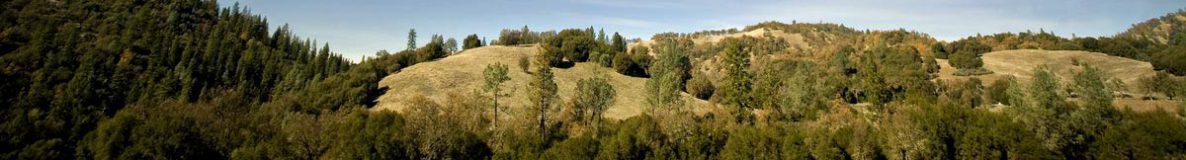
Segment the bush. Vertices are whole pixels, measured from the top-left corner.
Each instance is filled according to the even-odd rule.
[[[598,143],[599,142],[591,138],[582,136],[583,137],[574,137],[558,143],[545,151],[541,159],[568,160],[587,160],[596,158],[598,149],[599,151]]]
[[[782,138],[778,134],[775,129],[756,128],[750,127],[743,127],[745,128],[738,129],[730,133],[730,136],[720,154],[720,159],[735,159],[739,160],[744,159],[779,159],[780,155],[778,154],[781,149],[778,138]]]
[[[697,98],[704,100],[708,100],[714,94],[715,88],[709,79],[703,75],[696,74],[687,82],[686,89],[690,94]]]
[[[1011,97],[1008,92],[1009,88],[1011,88],[1018,85],[1016,80],[1017,79],[1011,76],[1006,76],[1008,77],[1001,78],[991,83],[987,90],[989,97],[990,103],[998,103],[1008,105],[1015,105],[1010,103],[1015,101],[1010,99]]]
[[[649,48],[641,46],[636,46],[630,53],[626,54],[615,54],[613,60],[613,67],[615,71],[621,74],[629,76],[640,77],[647,77],[648,75],[646,71],[647,70],[651,60],[650,56],[645,53],[649,53]]]
[[[955,68],[962,69],[974,69],[983,67],[983,62],[980,56],[984,54],[993,51],[991,47],[978,42],[974,40],[965,39],[952,43],[953,48],[954,52],[950,54],[949,64]]]
[[[522,71],[526,73],[529,73],[530,61],[528,57],[529,56],[520,56],[518,59],[518,66],[521,70]]]

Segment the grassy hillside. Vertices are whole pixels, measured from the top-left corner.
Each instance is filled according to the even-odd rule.
[[[449,102],[449,94],[472,94],[477,92],[481,95],[482,77],[482,72],[486,65],[497,63],[509,64],[512,68],[508,76],[512,79],[503,85],[511,95],[500,100],[500,105],[505,105],[514,108],[522,108],[530,105],[527,96],[528,81],[531,75],[518,69],[517,61],[522,55],[533,59],[539,52],[538,47],[488,46],[463,51],[455,55],[435,61],[422,63],[405,68],[400,72],[388,76],[379,82],[380,86],[390,88],[386,93],[377,99],[377,105],[371,110],[390,110],[403,111],[407,106],[406,102],[411,98],[417,95],[422,95],[439,102]],[[616,73],[612,69],[598,66],[592,63],[578,63],[571,68],[553,68],[557,85],[562,102],[572,98],[575,93],[574,89],[578,80],[601,75],[607,76],[611,83],[617,91],[617,100],[606,112],[606,118],[622,119],[634,116],[644,112],[648,108],[644,99],[645,95],[644,86],[646,78],[632,77]],[[689,97],[684,100],[693,101]]]
[[[1088,65],[1099,68],[1107,75],[1118,79],[1124,82],[1126,90],[1115,91],[1122,94],[1133,95],[1132,97],[1116,97],[1115,107],[1128,108],[1141,112],[1154,111],[1165,111],[1176,112],[1180,102],[1171,100],[1142,100],[1138,97],[1144,96],[1144,92],[1139,89],[1140,85],[1144,85],[1139,80],[1143,78],[1152,77],[1157,73],[1150,63],[1121,57],[1111,56],[1103,53],[1080,51],[1058,51],[1024,49],[1020,50],[1008,50],[991,52],[983,55],[984,67],[994,73],[975,76],[954,76],[956,69],[950,66],[946,60],[938,60],[941,67],[938,79],[948,81],[961,81],[973,77],[981,79],[987,87],[990,83],[1010,75],[1023,83],[1029,83],[1034,69],[1043,65],[1047,67],[1064,83],[1070,83],[1074,81],[1074,75],[1084,71],[1084,66]]]
[[[983,55],[984,67],[995,73],[975,76],[987,82],[991,82],[1004,76],[1013,76],[1022,81],[1028,81],[1034,68],[1044,65],[1048,66],[1063,81],[1071,81],[1074,74],[1082,71],[1084,65],[1089,65],[1103,69],[1105,73],[1110,76],[1119,78],[1127,84],[1136,84],[1139,78],[1154,76],[1155,72],[1150,63],[1121,57],[1110,56],[1103,53],[1080,51],[1058,51],[1024,49],[1020,50],[1008,50],[991,52]],[[955,69],[948,64],[946,60],[938,60],[941,65],[940,79],[949,80],[968,78],[961,76],[954,76]]]

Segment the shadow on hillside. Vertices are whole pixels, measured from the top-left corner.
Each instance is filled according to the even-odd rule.
[[[575,66],[575,62],[566,60],[564,61],[562,61],[552,66],[552,67],[564,69],[568,69],[573,67]]]

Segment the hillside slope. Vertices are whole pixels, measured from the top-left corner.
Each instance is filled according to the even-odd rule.
[[[1126,58],[1107,55],[1103,53],[1080,51],[1057,51],[1025,49],[1021,50],[1008,50],[991,52],[983,55],[984,67],[994,73],[990,74],[974,76],[982,80],[984,85],[989,85],[998,79],[1008,76],[1013,76],[1023,83],[1029,82],[1034,68],[1046,64],[1060,79],[1061,83],[1073,83],[1073,77],[1084,69],[1082,65],[1091,65],[1099,68],[1105,72],[1108,76],[1119,79],[1126,84],[1128,90],[1119,92],[1134,95],[1140,95],[1144,93],[1137,88],[1142,84],[1137,80],[1157,74],[1150,63]],[[1175,111],[1180,102],[1169,100],[1142,100],[1138,98],[1116,98],[1115,105],[1121,108],[1128,108],[1137,111],[1154,111],[1158,110]],[[954,76],[955,69],[948,64],[946,60],[939,59],[939,63],[941,67],[939,79],[948,80],[966,79],[969,77]],[[1073,61],[1078,61],[1079,65],[1075,65]]]
[[[449,102],[449,94],[468,94],[481,91],[483,71],[487,64],[501,63],[508,65],[510,69],[509,76],[512,79],[503,86],[511,96],[500,99],[500,104],[514,108],[528,107],[528,81],[532,76],[520,70],[517,65],[518,58],[522,56],[536,56],[539,52],[537,47],[488,46],[469,50],[435,61],[422,63],[405,68],[401,72],[387,76],[379,82],[380,87],[389,87],[388,91],[377,99],[377,105],[371,110],[389,110],[402,111],[405,107],[405,103],[408,99],[418,94],[439,102]],[[644,89],[646,78],[625,76],[614,72],[610,69],[598,66],[592,63],[578,63],[570,68],[553,68],[562,102],[566,101],[574,95],[574,89],[578,80],[593,77],[599,74],[603,74],[609,78],[615,89],[618,97],[615,103],[607,110],[605,115],[609,118],[620,119],[631,117],[644,111],[646,106]]]
[[[1149,62],[1145,62],[1121,57],[1111,56],[1101,53],[1081,51],[1058,51],[1023,49],[1021,50],[1010,50],[990,52],[983,55],[984,67],[995,73],[991,74],[976,76],[988,83],[1007,75],[1015,76],[1022,81],[1028,81],[1034,68],[1043,65],[1050,67],[1063,82],[1070,82],[1075,74],[1081,72],[1084,65],[1091,65],[1099,68],[1112,77],[1120,79],[1130,86],[1136,85],[1139,78],[1152,76],[1156,73]],[[965,78],[951,75],[956,71],[944,60],[939,60],[941,65],[940,79],[950,79]],[[1075,65],[1073,61],[1078,61],[1079,65]]]

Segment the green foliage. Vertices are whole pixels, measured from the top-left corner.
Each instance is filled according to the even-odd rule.
[[[555,46],[555,42],[550,42],[549,44],[561,49],[559,50],[565,54],[565,58],[573,62],[583,62],[588,61],[590,53],[595,49],[597,44],[593,36],[595,35],[575,29],[567,29],[562,31],[553,39],[560,40],[560,46]]]
[[[860,55],[858,63],[855,64],[856,70],[853,78],[854,84],[850,88],[850,92],[861,98],[861,101],[876,103],[883,103],[903,98],[905,92],[922,88],[927,85],[926,79],[928,79],[923,59],[919,55],[917,51],[909,47],[891,47],[882,45],[878,45]]]
[[[560,142],[549,148],[544,152],[540,159],[572,160],[584,160],[593,159],[598,156],[599,146],[598,148],[599,143],[594,139],[587,137],[573,137]]]
[[[626,52],[627,46],[625,39],[616,32],[615,32],[612,38],[611,47],[612,45],[612,51],[615,52]]]
[[[1033,107],[1053,109],[1058,108],[1063,105],[1065,97],[1064,94],[1060,93],[1062,85],[1054,73],[1044,66],[1039,67],[1034,69],[1032,76],[1031,83],[1028,88],[1027,93],[1027,101],[1033,103],[1028,105]]]
[[[790,120],[800,120],[809,119],[816,116],[817,112],[823,105],[823,101],[825,98],[817,93],[825,91],[822,82],[815,79],[821,75],[815,71],[816,64],[808,61],[794,60],[775,60],[764,63],[757,70],[754,79],[753,89],[750,93],[753,102],[756,108],[762,108],[776,111],[777,115]]]
[[[559,66],[564,65],[563,60],[565,55],[560,48],[552,45],[541,45],[540,49],[541,53],[535,58],[537,59],[536,64],[541,65],[539,66],[555,67]],[[556,43],[561,43],[557,38],[549,38],[544,41],[549,44]]]
[[[739,108],[747,108],[751,107],[749,94],[753,83],[753,77],[750,71],[750,56],[749,49],[740,39],[726,39],[721,42],[724,44],[723,56],[723,62],[722,66],[724,70],[725,75],[719,90],[722,98],[721,103]]]
[[[0,19],[18,20],[22,23],[6,23],[0,26],[5,31],[0,41],[0,62],[6,68],[0,75],[4,82],[0,86],[0,103],[4,105],[2,126],[12,126],[0,131],[0,137],[8,137],[0,148],[0,159],[58,159],[70,157],[85,135],[98,127],[101,118],[113,116],[127,106],[135,104],[150,104],[176,98],[186,102],[205,101],[218,97],[221,90],[239,90],[241,96],[252,101],[276,100],[276,95],[323,80],[327,77],[350,70],[355,66],[339,55],[328,52],[328,47],[317,48],[313,42],[296,37],[285,25],[269,33],[267,21],[236,6],[223,8],[211,1],[160,1],[132,3],[128,1],[85,1],[63,2],[37,1],[12,1],[4,3]],[[82,15],[99,15],[118,18],[95,18]],[[348,101],[355,97],[337,98]]]
[[[446,53],[450,54],[454,54],[458,52],[459,52],[458,45],[456,40],[452,38],[449,38],[449,39],[445,41],[443,45],[444,45]]]
[[[964,40],[962,41],[957,41],[952,43],[953,52],[949,56],[949,62],[951,66],[961,70],[962,74],[958,75],[975,75],[991,73],[983,70],[983,61],[980,56],[993,50],[991,47],[972,40]]]
[[[651,63],[652,59],[649,54],[650,50],[649,47],[643,46],[635,46],[631,51],[625,54],[620,53],[614,55],[612,65],[615,71],[621,74],[631,76],[640,77],[644,77],[648,76],[647,71]]]
[[[986,90],[988,95],[989,103],[998,103],[1006,105],[1020,105],[1012,103],[1017,101],[1012,98],[1020,98],[1018,97],[1014,97],[1009,93],[1011,88],[1015,88],[1019,85],[1015,77],[1011,76],[1005,76],[1007,77],[1000,78],[990,84]]]
[[[542,39],[540,33],[531,31],[527,26],[522,27],[524,28],[518,30],[508,29],[503,29],[501,32],[500,30],[499,39],[492,44],[504,45],[518,45],[539,43]]]
[[[1155,69],[1161,70],[1178,75],[1186,75],[1186,63],[1181,63],[1186,61],[1186,44],[1177,44],[1169,47],[1154,55],[1150,62],[1153,64]],[[1181,34],[1186,35],[1186,33],[1178,33]]]
[[[706,100],[713,96],[716,88],[709,79],[702,74],[693,74],[692,78],[688,80],[685,90],[694,97],[704,100]]]
[[[653,76],[646,82],[647,96],[647,101],[651,106],[657,108],[666,107],[682,106],[681,92],[684,87],[685,80],[690,77],[689,72],[691,65],[684,51],[686,47],[690,47],[690,44],[683,44],[673,41],[667,41],[659,43],[660,49],[658,50],[659,58],[649,67],[648,75]]]
[[[959,151],[958,159],[1039,159],[1046,158],[1040,140],[1031,132],[1025,130],[1024,124],[1016,122],[1006,115],[985,110],[979,109],[969,113],[965,130],[962,137],[957,141],[963,141],[957,147]]]
[[[746,127],[744,128],[735,130],[728,135],[730,135],[723,148],[718,158],[723,159],[779,159],[782,155],[778,154],[781,149],[781,141],[776,129],[762,129],[751,127]]]
[[[977,55],[967,54],[970,52],[957,52],[951,56],[949,63],[954,67],[965,70],[969,70],[982,69],[983,62]],[[975,75],[977,74],[972,74],[968,73],[962,75]]]
[[[463,39],[463,44],[462,48],[463,50],[467,50],[473,48],[481,47],[484,45],[476,34],[472,34],[467,36]]]
[[[932,56],[939,59],[948,59],[950,54],[951,54],[942,43],[935,43],[931,44],[929,49],[930,49]]]
[[[661,141],[666,138],[660,130],[659,124],[651,117],[645,114],[624,120],[613,129],[614,131],[608,136],[600,140],[601,144],[596,159],[640,159],[649,158],[660,149]]]
[[[487,65],[483,73],[485,82],[483,88],[486,92],[490,93],[492,99],[493,105],[493,117],[491,118],[494,122],[494,125],[497,126],[498,112],[499,112],[498,97],[508,96],[502,92],[502,84],[511,79],[507,76],[508,72],[508,68],[506,64],[496,63],[491,65]]]
[[[577,111],[576,116],[583,121],[584,112],[589,112],[589,118],[593,120],[595,125],[600,125],[598,120],[602,119],[602,114],[609,106],[615,102],[616,92],[609,80],[604,77],[602,74],[601,76],[597,77],[579,80],[576,87],[577,95],[574,97],[576,104]]]
[[[408,35],[407,40],[407,42],[408,40],[406,49],[408,50],[412,50],[416,48],[417,48],[416,40],[417,36],[417,34],[414,28],[412,29],[410,29]]]
[[[529,56],[520,56],[518,59],[518,66],[521,70],[522,71],[526,73],[529,73],[529,71],[531,63],[528,57]]]
[[[968,105],[965,107],[972,108],[978,107],[985,104],[984,99],[985,95],[982,81],[978,78],[973,77],[965,81],[962,81],[952,84],[956,86],[947,86],[951,88],[945,94],[948,98],[961,104]]]
[[[1089,65],[1085,65],[1083,69],[1085,70],[1074,76],[1074,91],[1082,102],[1081,104],[1090,107],[1103,107],[1110,108],[1112,107],[1113,97],[1112,92],[1107,85],[1107,80],[1109,77],[1099,69]]]
[[[21,23],[0,23],[0,80],[0,107],[0,144],[0,159],[555,159],[1077,159],[1186,159],[1186,124],[1179,113],[1120,111],[1110,106],[1111,91],[1120,90],[1097,68],[1086,66],[1067,87],[1073,92],[1063,93],[1063,83],[1047,68],[1036,69],[1028,85],[1006,78],[984,88],[972,81],[938,89],[930,81],[936,65],[928,56],[919,57],[917,46],[902,45],[903,37],[893,33],[874,39],[888,44],[837,48],[829,63],[799,57],[776,55],[788,47],[776,40],[756,38],[728,38],[711,54],[722,53],[723,82],[718,90],[706,75],[689,76],[689,59],[713,56],[682,42],[673,46],[657,45],[653,67],[649,49],[642,45],[626,53],[626,40],[616,34],[611,38],[590,28],[569,30],[569,37],[544,40],[542,34],[524,29],[506,33],[498,41],[510,44],[548,43],[527,89],[533,108],[539,110],[539,135],[529,129],[535,124],[511,124],[488,131],[481,107],[489,103],[481,96],[450,95],[443,104],[422,96],[412,97],[403,113],[368,109],[385,90],[377,85],[381,78],[410,65],[441,58],[456,50],[439,34],[419,49],[411,37],[409,49],[395,54],[382,52],[354,63],[330,51],[329,46],[295,37],[285,25],[269,33],[267,21],[236,6],[222,8],[212,1],[51,1],[19,0],[1,3],[0,20]],[[612,65],[617,71],[630,75],[653,75],[652,81],[686,85],[666,88],[677,94],[682,87],[701,99],[720,89],[723,104],[776,108],[787,121],[738,122],[733,119],[753,112],[707,111],[698,115],[682,112],[645,114],[622,120],[594,121],[608,129],[583,130],[563,121],[548,122],[545,118],[558,97],[551,66],[560,64],[566,56],[576,62],[581,53],[599,53],[589,59]],[[1070,46],[1065,40],[1045,32],[972,38],[992,48],[1088,49],[1137,59],[1151,59],[1157,68],[1167,71],[1141,81],[1148,81],[1142,88],[1173,97],[1183,95],[1183,80],[1168,73],[1176,73],[1184,34],[1175,33],[1165,42],[1127,38],[1076,38]],[[578,81],[574,103],[597,117],[616,99],[610,80],[600,77]],[[839,25],[782,24],[769,21],[745,29],[778,28],[790,31],[823,30],[846,34],[863,34]],[[508,81],[508,65],[494,64],[484,72],[485,88],[497,105],[502,83]],[[659,34],[655,39],[668,40],[739,32],[734,29],[687,34]],[[971,98],[982,93],[1008,107],[986,109],[962,107],[982,103]],[[466,49],[484,45],[475,34],[464,39]],[[856,102],[875,102],[877,108],[837,103],[840,99]],[[933,51],[961,51],[963,42],[955,42],[951,50],[931,46]],[[508,118],[513,122],[534,123],[530,116]],[[1066,103],[1068,95],[1076,97],[1082,103]],[[754,68],[749,67],[750,56],[756,57]],[[936,98],[938,93],[958,96]]]
[[[1182,85],[1186,85],[1186,81],[1174,78],[1171,75],[1164,72],[1159,72],[1153,76],[1141,78],[1139,80],[1141,88],[1147,95],[1155,93],[1160,93],[1171,100],[1178,96],[1185,94],[1182,90],[1186,90],[1186,88]]]
[[[1169,113],[1163,112],[1154,112],[1152,113],[1136,113],[1128,117],[1128,119],[1121,122],[1116,126],[1101,131],[1103,135],[1099,138],[1099,142],[1092,145],[1089,152],[1094,158],[1107,159],[1141,159],[1178,158],[1185,156],[1186,148],[1179,144],[1186,143],[1186,124],[1182,123],[1181,119]]]
[[[935,57],[929,56],[923,56],[922,59],[924,64],[925,72],[927,75],[927,79],[930,79],[937,78],[940,73],[941,66],[940,65],[937,61]]]
[[[547,132],[546,119],[549,108],[553,106],[557,98],[557,86],[554,80],[554,76],[550,66],[544,65],[537,65],[535,73],[532,80],[528,82],[530,87],[529,98],[530,102],[534,104],[535,109],[538,109],[538,129],[540,132],[541,138],[546,138],[548,134]],[[546,59],[540,59],[536,61],[546,61]],[[548,62],[537,62],[541,64]],[[545,142],[549,140],[544,139]]]

